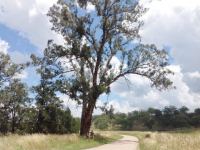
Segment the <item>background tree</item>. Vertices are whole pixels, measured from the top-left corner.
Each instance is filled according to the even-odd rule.
[[[5,134],[7,133],[9,129],[9,125],[8,121],[9,119],[9,115],[7,110],[3,105],[3,104],[1,99],[0,113],[0,133]]]
[[[37,132],[44,133],[48,133],[49,131],[54,133],[56,129],[57,119],[56,121],[57,110],[60,109],[61,105],[61,101],[59,99],[56,95],[54,91],[54,87],[46,80],[45,79],[41,79],[41,81],[39,85],[34,87],[34,88],[36,95],[35,100],[36,98],[36,108],[38,112],[37,116],[37,120],[36,124],[37,128]]]
[[[12,130],[14,133],[15,128],[11,125],[14,124],[18,121],[20,121],[19,115],[22,113],[22,109],[20,108],[24,107],[24,102],[27,97],[24,84],[20,82],[21,81],[15,79],[15,76],[21,72],[24,68],[24,65],[17,64],[13,63],[8,55],[1,53],[0,54],[0,132],[5,134],[9,131],[11,131],[10,126],[12,126]],[[16,96],[17,97],[12,97],[12,96]],[[22,107],[20,106],[22,103]],[[15,118],[14,116],[15,113]]]
[[[104,115],[99,116],[95,118],[94,119],[94,124],[95,128],[103,130],[107,130],[108,129],[110,124],[108,123],[110,123],[110,119],[109,116],[104,114]]]
[[[194,127],[198,127],[199,123],[198,118],[200,117],[194,112],[188,112],[188,108],[184,106],[180,108],[179,109],[174,106],[168,106],[163,109],[162,110],[153,108],[149,108],[148,110],[144,110],[129,112],[128,114],[124,114],[120,113],[113,114],[113,129],[128,130],[152,130],[156,131],[165,130],[174,130],[178,129]],[[99,116],[95,116],[95,118],[100,118],[105,115],[103,114]],[[95,124],[95,119],[94,122]]]
[[[139,30],[143,23],[139,20],[145,10],[137,1],[123,0],[88,0],[96,9],[92,11],[87,11],[85,7],[80,7],[73,1],[69,1],[59,0],[57,4],[50,8],[48,15],[53,25],[52,29],[62,35],[65,41],[65,45],[59,45],[50,40],[47,47],[44,52],[44,57],[36,59],[33,55],[32,57],[35,63],[43,63],[48,64],[45,69],[46,70],[61,92],[67,94],[71,99],[76,100],[78,104],[82,104],[82,109],[80,135],[84,136],[88,134],[91,124],[93,111],[96,105],[97,100],[101,94],[110,92],[110,85],[115,82],[120,78],[125,77],[131,74],[140,75],[147,78],[151,81],[151,85],[161,90],[169,87],[173,84],[166,76],[172,72],[165,67],[168,65],[168,56],[166,51],[157,49],[155,45],[146,45],[141,43],[140,40]],[[117,59],[118,65],[113,61]]]
[[[191,120],[190,121],[191,124],[196,127],[200,127],[200,108],[197,108],[193,111],[195,112],[189,115]]]
[[[23,118],[24,111],[27,106],[29,102],[27,87],[17,79],[11,80],[11,83],[2,90],[0,92],[0,97],[2,101],[3,107],[4,110],[10,127],[10,131],[13,133],[15,133],[16,129],[17,129],[20,127],[21,121]]]
[[[109,107],[108,103],[104,103],[103,106],[98,107],[103,113],[103,114],[99,116],[93,117],[95,129],[96,128],[104,130],[108,129],[112,129],[115,127],[111,126],[115,123],[113,123],[114,119],[114,109],[113,105],[110,105]]]
[[[36,127],[36,132],[43,133],[66,133],[77,132],[76,126],[78,126],[75,124],[78,124],[77,120],[72,117],[71,112],[69,108],[63,109],[63,101],[60,100],[56,94],[56,90],[57,86],[53,85],[52,78],[50,72],[46,69],[46,65],[48,65],[49,64],[41,63],[37,69],[37,72],[40,76],[41,77],[39,85],[33,87],[33,91],[35,92],[36,96],[35,95],[36,105],[37,114]],[[34,55],[32,58],[34,59]]]
[[[20,125],[20,129],[19,127],[20,132],[18,133],[28,134],[26,133],[32,134],[37,132],[37,128],[36,124],[37,122],[37,110],[33,105],[29,105],[29,107],[25,108],[22,119]]]
[[[114,116],[114,123],[115,125],[114,126],[119,129],[122,130],[128,130],[128,126],[127,128],[128,122],[131,121],[127,119],[127,115],[124,113],[116,113]]]

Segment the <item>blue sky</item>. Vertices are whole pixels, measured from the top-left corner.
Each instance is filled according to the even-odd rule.
[[[149,83],[147,80],[137,76],[130,76],[131,83],[129,88],[123,79],[112,85],[112,92],[109,97],[105,96],[101,96],[98,104],[101,105],[103,101],[107,101],[115,107],[117,111],[126,112],[138,109],[145,109],[149,107],[154,107],[161,108],[167,105],[174,105],[178,107],[185,105],[191,109],[191,110],[197,107],[200,107],[200,60],[200,28],[200,0],[171,0],[155,1],[151,3],[147,3],[146,0],[140,0],[150,10],[144,15],[143,19],[145,23],[141,31],[142,41],[144,43],[155,43],[160,48],[167,48],[170,53],[170,62],[173,63],[169,66],[176,74],[171,78],[178,89],[168,91],[160,92],[155,89],[150,88]],[[57,0],[14,0],[10,1],[6,0],[1,0],[0,7],[0,50],[6,49],[7,51],[15,62],[24,62],[28,60],[31,53],[38,55],[42,55],[42,51],[45,47],[48,39],[53,39],[58,43],[63,43],[61,36],[55,33],[50,30],[51,26],[46,15],[49,8]],[[24,71],[21,79],[29,85],[33,85],[37,83],[38,77],[32,68]],[[80,115],[80,110],[75,103],[70,101],[66,96],[61,96],[67,106],[68,104],[73,110],[74,115]],[[88,11],[92,11],[95,7],[90,4],[86,7]],[[117,59],[113,62],[117,63]],[[100,111],[96,111],[97,114]]]
[[[39,51],[38,47],[30,43],[30,41],[19,34],[20,33],[16,31],[10,28],[9,28],[2,24],[0,24],[0,39],[9,43],[9,47],[7,51],[11,58],[17,62],[15,63],[24,63],[28,61],[31,54],[33,53],[39,56],[41,56],[41,54],[37,52]],[[24,70],[28,73],[25,74],[25,77],[22,77],[22,81],[26,83],[30,86],[35,85],[38,83],[39,77],[36,73],[34,68],[31,68],[31,67]],[[31,74],[31,78],[30,78],[26,76],[30,76]]]
[[[38,50],[37,46],[33,45],[28,39],[22,36],[21,36],[19,32],[15,30],[10,28],[3,24],[0,24],[0,33],[1,39],[9,43],[10,48],[9,48],[8,52],[16,51],[20,51],[21,53],[25,53],[29,54],[37,52]]]

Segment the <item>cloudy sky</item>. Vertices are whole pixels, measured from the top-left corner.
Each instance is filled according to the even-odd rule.
[[[128,84],[122,79],[111,86],[112,93],[108,96],[100,96],[99,105],[106,101],[115,106],[116,111],[126,112],[138,109],[145,109],[149,107],[163,108],[164,106],[173,105],[180,107],[184,105],[192,110],[200,106],[200,0],[155,0],[151,3],[146,3],[146,0],[141,1],[144,5],[144,6],[149,8],[148,12],[143,16],[144,24],[141,31],[142,41],[145,43],[155,43],[160,48],[168,48],[172,61],[171,65],[168,67],[176,73],[171,78],[177,88],[173,90],[160,92],[150,87],[148,80],[137,76],[128,76],[132,83]],[[53,39],[58,43],[62,43],[62,38],[50,30],[51,26],[46,15],[49,8],[57,0],[0,0],[0,51],[10,54],[12,58],[16,63],[20,63],[28,61],[31,53],[35,53],[37,55],[41,55],[42,51],[45,47],[48,39]],[[24,71],[20,77],[28,84],[31,86],[38,82],[34,79],[38,78],[33,69],[31,68]],[[70,106],[76,116],[80,114],[80,110],[75,103],[70,101],[65,95],[61,97],[65,102],[65,104]],[[92,9],[92,7],[88,7],[88,9]],[[99,113],[98,109],[95,113]]]

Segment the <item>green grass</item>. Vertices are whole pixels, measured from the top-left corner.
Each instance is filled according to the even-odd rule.
[[[162,132],[142,132],[136,131],[124,132],[120,132],[120,134],[124,134],[131,135],[135,136],[139,138],[140,150],[200,150],[200,130],[179,130],[181,131]]]
[[[86,139],[79,136],[75,134],[67,135],[48,135],[38,134],[35,134],[31,135],[14,135],[4,136],[0,137],[0,150],[77,150],[89,148],[97,146],[111,142],[121,137],[118,135],[113,134],[100,136],[101,135],[96,135],[94,139]]]

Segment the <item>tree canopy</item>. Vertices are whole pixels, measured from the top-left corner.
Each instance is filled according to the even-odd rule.
[[[91,125],[92,114],[96,104],[97,100],[101,94],[110,92],[110,85],[118,80],[118,79],[126,76],[132,74],[140,75],[149,79],[152,86],[160,90],[170,88],[172,84],[168,77],[172,72],[166,67],[169,63],[167,51],[158,49],[154,44],[142,44],[140,38],[139,31],[143,23],[140,18],[145,13],[146,9],[141,6],[138,1],[122,0],[88,0],[87,2],[94,6],[95,10],[87,10],[87,4],[83,7],[74,1],[68,1],[60,0],[50,8],[48,15],[53,26],[52,30],[62,35],[65,42],[64,46],[55,43],[51,40],[48,41],[47,47],[44,51],[44,58],[38,58],[32,55],[33,61],[36,64],[46,64],[45,68],[42,70],[49,80],[53,81],[60,92],[68,95],[71,99],[75,100],[82,105],[82,114],[80,134],[83,135],[87,135]]]
[[[41,77],[41,82],[36,86],[32,87],[33,91],[29,90],[29,88],[19,77],[19,75],[23,69],[28,65],[24,64],[17,64],[13,62],[10,58],[8,54],[0,53],[0,134],[6,134],[10,132],[15,133],[61,133],[61,134],[74,132],[78,132],[79,123],[79,119],[73,118],[71,112],[69,108],[64,108],[60,100],[56,95],[54,88],[54,86],[51,86],[51,82],[47,81],[43,74],[39,70],[43,68],[43,66],[39,66],[38,72]],[[34,91],[35,98],[32,93],[32,98],[29,97],[31,92]]]

